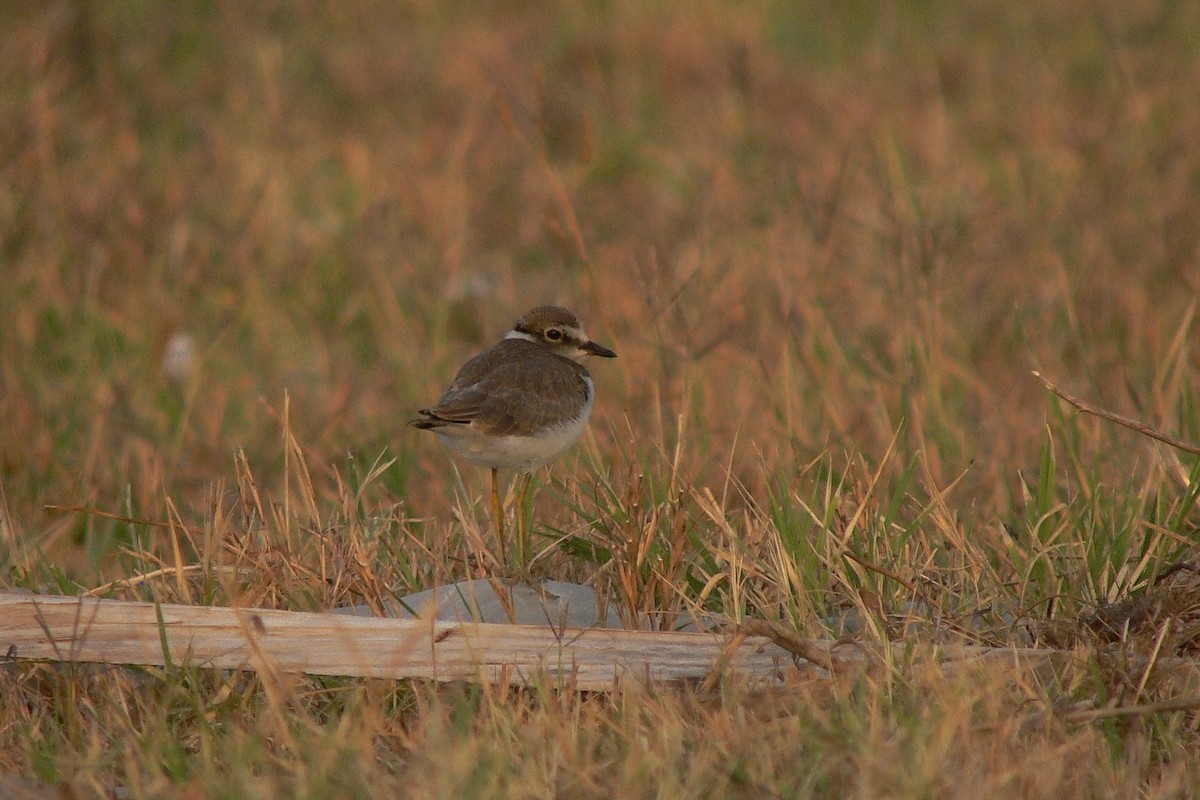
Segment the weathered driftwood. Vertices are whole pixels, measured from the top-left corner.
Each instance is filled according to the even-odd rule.
[[[247,608],[203,607],[0,592],[0,649],[8,658],[141,665],[185,664],[202,667],[438,681],[475,680],[524,685],[539,680],[578,690],[607,690],[627,678],[671,681],[711,677],[725,670],[750,678],[775,680],[798,675],[826,675],[828,670],[796,656],[763,636],[541,627],[360,617]],[[940,659],[1004,658],[1023,662],[1043,660],[1046,651],[952,647],[938,650]],[[810,641],[805,652],[827,668],[864,658],[854,646],[834,649],[831,642]]]

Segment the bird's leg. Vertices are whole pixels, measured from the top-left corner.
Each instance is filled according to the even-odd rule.
[[[517,562],[522,567],[527,566],[532,556],[530,549],[529,532],[532,514],[527,518],[526,513],[526,500],[533,477],[533,473],[529,472],[523,476],[517,499],[516,513],[517,535]]]
[[[499,556],[502,564],[507,564],[506,549],[504,515],[503,507],[500,498],[498,484],[498,472],[497,468],[491,468],[491,493],[493,522],[496,529],[500,551]]]

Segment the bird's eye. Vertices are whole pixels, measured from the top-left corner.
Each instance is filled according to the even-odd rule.
[[[551,328],[544,333],[545,338],[551,341],[557,341],[561,339],[563,335],[560,330]]]

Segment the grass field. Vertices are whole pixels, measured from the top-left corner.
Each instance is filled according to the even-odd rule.
[[[853,616],[861,646],[910,641],[913,656],[829,682],[762,688],[731,679],[715,690],[635,685],[612,695],[298,677],[279,684],[249,673],[8,663],[0,666],[0,795],[39,797],[812,797],[1169,798],[1200,794],[1200,576],[1195,573],[1200,459],[1058,401],[1030,373],[1036,368],[1072,393],[1185,440],[1200,441],[1200,5],[1174,0],[1053,4],[888,2],[609,3],[231,2],[165,3],[97,1],[0,4],[0,588],[71,594],[113,583],[105,597],[308,610],[371,602],[488,572],[496,560],[483,471],[455,461],[407,421],[438,395],[463,360],[500,337],[529,306],[567,304],[619,358],[592,365],[599,396],[589,434],[543,478],[536,499],[536,575],[596,583],[630,617],[639,611],[772,620],[813,638]],[[940,670],[919,654],[929,642],[1057,647],[1072,657],[1052,671]]]

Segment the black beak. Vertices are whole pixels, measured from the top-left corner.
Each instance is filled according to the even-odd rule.
[[[603,346],[591,341],[589,341],[580,346],[580,349],[588,354],[608,358],[616,358],[615,352]]]

